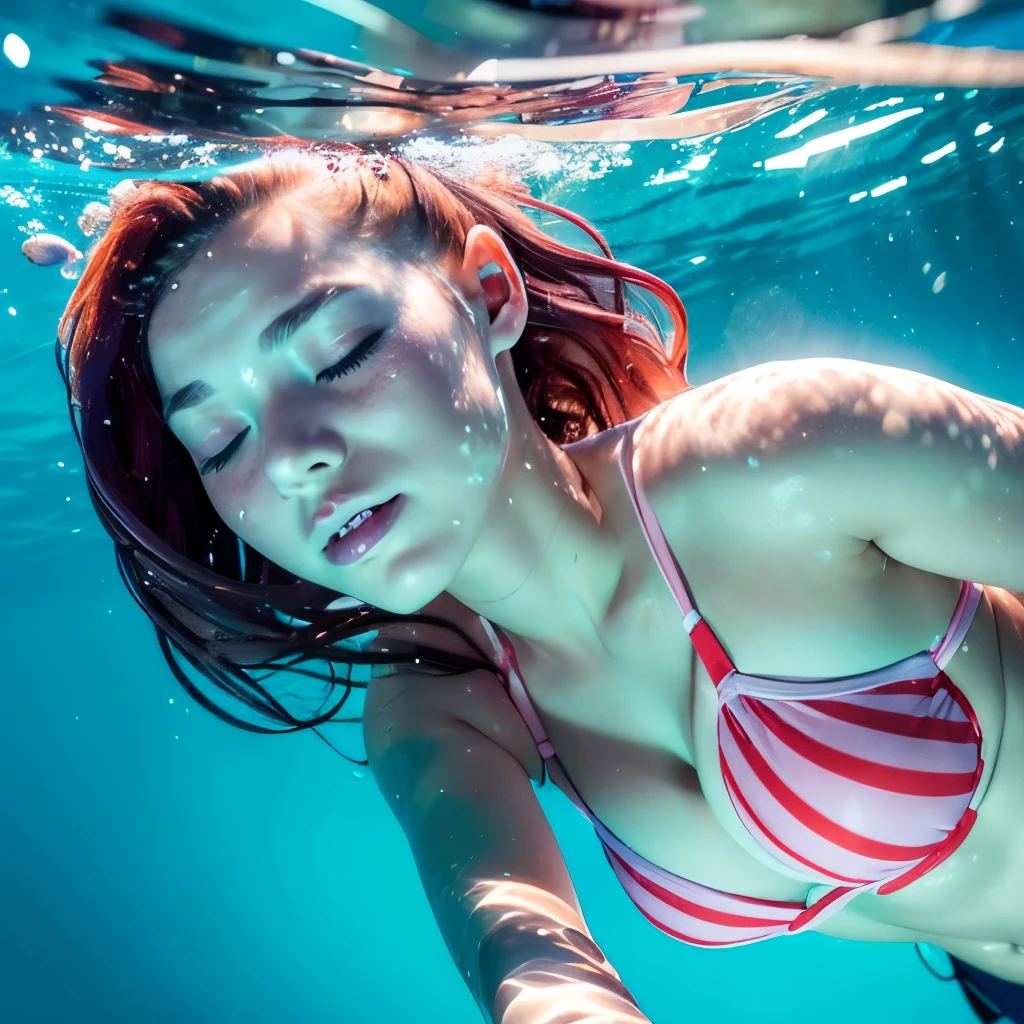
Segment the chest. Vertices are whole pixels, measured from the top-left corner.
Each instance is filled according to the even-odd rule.
[[[520,653],[521,669],[558,756],[586,803],[615,835],[649,860],[677,874],[725,891],[773,899],[803,899],[808,883],[785,872],[749,835],[734,812],[722,779],[717,738],[718,697],[683,628],[681,612],[650,556],[625,573],[602,629],[602,655],[584,660],[553,659],[532,650]],[[824,563],[804,551],[770,559],[741,545],[677,546],[696,603],[742,672],[827,678],[875,669],[927,648],[945,630],[960,585],[893,562],[871,545],[852,546]]]

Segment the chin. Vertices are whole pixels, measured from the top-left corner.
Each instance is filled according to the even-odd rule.
[[[401,615],[409,615],[418,612],[435,600],[450,587],[461,562],[453,567],[452,560],[456,553],[452,551],[439,551],[436,545],[432,546],[423,545],[416,548],[403,550],[397,557],[389,559],[380,578],[374,581],[373,588],[379,599],[368,598],[369,602],[382,610]]]
[[[431,588],[405,588],[396,586],[385,590],[378,596],[368,596],[362,599],[367,603],[385,612],[396,615],[413,615],[419,612],[437,598],[444,591]]]
[[[379,607],[394,614],[410,615],[420,611],[443,593],[445,589],[445,584],[419,577],[414,579],[397,582],[384,593]]]

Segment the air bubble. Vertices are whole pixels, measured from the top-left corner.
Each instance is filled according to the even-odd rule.
[[[14,33],[8,33],[3,40],[3,53],[14,66],[20,69],[26,67],[30,59],[30,50],[27,44],[21,37]]]

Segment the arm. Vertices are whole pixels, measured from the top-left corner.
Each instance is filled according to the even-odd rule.
[[[479,671],[461,677],[431,678],[396,675],[374,680],[367,694],[364,729],[371,768],[384,795],[408,837],[428,900],[454,961],[486,1017],[495,1024],[644,1024],[646,1020],[588,933],[560,851],[534,793],[530,780],[541,776],[542,766],[531,737],[495,676]]]
[[[988,973],[1016,985],[1024,985],[1024,957],[1020,947],[1008,942],[984,942],[976,940],[958,939],[946,937],[936,937],[930,940],[950,954]]]
[[[705,496],[717,514],[740,517],[746,532],[762,529],[777,541],[782,533],[795,541],[812,532],[870,541],[892,558],[928,572],[1019,590],[1024,589],[1024,411],[918,373],[851,360],[828,358],[771,363],[745,370],[684,395],[656,411],[644,425],[643,460],[637,471],[660,513],[665,509],[667,533],[682,528],[680,495],[699,503]]]

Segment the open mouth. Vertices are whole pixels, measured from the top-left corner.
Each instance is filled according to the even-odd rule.
[[[363,510],[352,517],[331,537],[323,550],[328,561],[337,565],[348,565],[358,560],[380,541],[390,528],[401,505],[402,496],[398,495],[381,504],[375,505]]]

